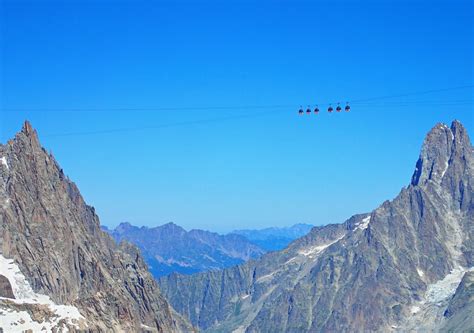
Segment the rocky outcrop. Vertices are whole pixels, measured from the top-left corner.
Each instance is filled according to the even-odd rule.
[[[50,299],[49,308],[58,303],[77,308],[81,317],[81,327],[94,332],[136,332],[146,330],[161,332],[192,331],[191,327],[172,309],[160,293],[137,249],[126,244],[116,245],[112,238],[100,229],[98,217],[93,208],[85,203],[75,184],[69,180],[52,155],[47,153],[40,145],[36,132],[27,121],[20,133],[4,145],[0,145],[0,254],[9,264],[19,266],[18,276],[23,275],[32,300],[43,294]],[[22,305],[15,301],[17,307]],[[7,313],[13,309],[11,305]]]
[[[467,332],[474,330],[474,270],[464,274],[462,281],[456,289],[454,296],[450,299],[449,304],[444,314],[445,319],[446,319],[441,330],[443,332]]]
[[[3,275],[0,275],[0,297],[14,299],[15,297],[13,293],[12,287],[10,282],[8,278]]]
[[[204,331],[213,332],[377,332],[421,330],[437,332],[453,325],[460,318],[466,318],[467,296],[472,287],[458,287],[461,281],[468,278],[473,267],[474,197],[473,193],[474,175],[474,162],[473,149],[464,127],[455,120],[450,127],[439,123],[427,135],[411,182],[394,200],[385,202],[372,212],[354,216],[342,224],[315,228],[306,236],[292,243],[284,250],[267,254],[258,260],[220,271],[186,276],[174,274],[159,281],[162,290],[174,307]],[[473,328],[471,322],[464,321],[463,327]]]
[[[152,274],[157,278],[175,272],[187,274],[230,267],[261,256],[265,251],[252,243],[242,236],[234,234],[224,235],[202,230],[195,229],[188,231],[173,223],[168,223],[164,225],[152,228],[142,227],[135,227],[128,223],[122,223],[113,230],[104,229],[117,241],[127,240],[138,246],[141,250]]]

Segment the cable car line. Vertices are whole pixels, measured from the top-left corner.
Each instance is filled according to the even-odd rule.
[[[447,92],[445,91],[460,90],[470,88],[474,88],[474,85],[466,85],[464,86],[452,87],[448,88],[436,89],[407,93],[403,94],[389,95],[377,97],[363,99],[353,100],[351,102],[352,104],[357,103],[371,101],[378,100],[395,98],[400,97],[405,97],[419,95],[423,95],[432,93]]]
[[[131,127],[75,132],[54,133],[44,135],[44,137],[58,137],[88,135],[106,134],[126,132],[141,131],[183,126],[195,125],[232,120],[253,118],[269,114],[282,113],[287,113],[290,105],[256,105],[252,106],[249,105],[245,106],[223,106],[199,107],[149,108],[110,108],[82,109],[78,108],[74,109],[0,109],[0,111],[5,110],[24,110],[40,110],[44,111],[51,110],[61,111],[65,110],[74,111],[152,111],[160,110],[167,111],[192,110],[250,109],[263,109],[263,111],[257,112],[251,112],[212,118],[191,120],[146,126]],[[473,100],[433,101],[395,101],[381,102],[385,99],[390,99],[400,97],[423,95],[425,94],[474,87],[474,85],[468,86],[430,90],[420,92],[377,97],[361,100],[363,99],[356,100],[352,102],[346,102],[345,111],[351,111],[351,104],[354,103],[360,107],[366,108],[377,107],[396,107],[420,104],[428,106],[432,103],[438,106],[452,106],[473,105]],[[317,104],[312,113],[311,105],[307,105],[306,114],[318,114],[320,110]],[[335,110],[329,102],[328,112],[332,113]],[[301,106],[298,112],[303,115],[306,111]],[[342,111],[342,107],[337,103],[336,112]]]
[[[204,119],[184,121],[179,122],[167,123],[151,126],[144,126],[130,127],[110,129],[90,131],[76,132],[72,132],[56,133],[43,135],[43,137],[55,137],[78,136],[90,135],[105,134],[119,133],[128,132],[133,132],[166,128],[178,127],[191,125],[195,125],[232,120],[243,119],[256,117],[266,115],[269,113],[274,113],[279,111],[263,111],[259,113],[250,113],[231,116],[210,118]],[[285,110],[280,110],[280,112],[288,112]]]
[[[185,111],[193,110],[197,111],[226,110],[264,109],[277,109],[290,108],[294,107],[294,104],[280,104],[276,105],[260,105],[224,106],[195,106],[173,107],[138,107],[98,108],[0,108],[0,111],[14,111],[18,112],[25,111],[39,111],[52,112],[75,111],[81,112],[84,111]],[[474,88],[474,85],[466,85],[455,87],[437,89],[399,94],[381,96],[361,99],[355,99],[347,101],[352,105],[359,104],[370,103],[374,101],[378,101],[402,97],[415,96],[463,89]],[[318,103],[319,104],[324,104],[328,105],[337,104],[337,102]]]
[[[129,132],[135,132],[168,128],[179,127],[193,125],[199,125],[209,123],[215,123],[223,121],[242,119],[249,119],[266,115],[278,113],[282,114],[287,113],[287,109],[282,110],[272,110],[229,116],[195,120],[160,124],[152,126],[144,126],[121,128],[98,130],[78,132],[72,132],[56,133],[43,135],[43,137],[62,137],[75,136],[92,135],[107,134]],[[368,105],[363,108],[381,107],[377,105]],[[351,109],[348,103],[345,107]],[[301,110],[304,115],[305,112],[303,108]],[[317,106],[314,110],[320,110]],[[395,107],[400,107],[396,105],[392,105]],[[469,105],[473,105],[472,101]],[[389,104],[384,106],[390,106]]]

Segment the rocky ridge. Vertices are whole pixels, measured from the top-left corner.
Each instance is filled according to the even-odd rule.
[[[466,131],[460,122],[454,121],[450,127],[438,123],[426,137],[410,184],[392,201],[387,201],[372,212],[353,216],[344,223],[314,228],[308,235],[297,240],[281,251],[270,253],[257,260],[224,270],[186,276],[174,274],[159,280],[162,291],[177,310],[205,332],[352,332],[356,331],[375,332],[406,332],[414,328],[432,332],[443,331],[448,328],[457,331],[472,330],[474,326],[472,319],[472,289],[474,215],[474,164],[473,149]]]
[[[99,220],[93,207],[87,205],[73,182],[69,180],[52,155],[47,153],[40,145],[36,132],[27,121],[16,137],[0,147],[0,258],[9,269],[3,272],[5,288],[0,298],[0,326],[6,331],[29,321],[30,325],[40,324],[54,330],[86,330],[92,332],[188,332],[194,329],[169,306],[149,272],[138,250],[129,244],[123,243],[118,245],[99,227]],[[5,277],[9,282],[14,298],[4,291],[9,289]]]
[[[164,225],[151,228],[145,227],[135,227],[128,223],[122,223],[113,230],[105,229],[116,241],[127,240],[140,248],[152,274],[157,278],[175,272],[187,274],[230,267],[261,256],[265,251],[252,243],[242,236],[233,234],[223,235],[207,231],[195,229],[188,231],[173,223],[168,223]]]

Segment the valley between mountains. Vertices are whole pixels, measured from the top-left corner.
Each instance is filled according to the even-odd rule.
[[[103,230],[94,208],[85,202],[78,189],[52,155],[44,149],[34,128],[27,121],[16,136],[0,146],[0,326],[4,332],[201,332],[265,333],[287,332],[469,332],[474,330],[474,151],[467,132],[460,122],[454,120],[451,125],[437,124],[427,134],[411,179],[395,198],[388,200],[372,211],[354,215],[342,223],[314,227],[277,248],[261,239],[251,239],[247,230],[223,236],[201,231],[187,231],[173,224],[165,225],[161,231],[122,225],[114,230]]]

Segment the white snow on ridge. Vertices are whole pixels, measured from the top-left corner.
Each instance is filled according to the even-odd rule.
[[[6,159],[6,156],[5,158],[4,156],[0,158],[1,165],[2,163],[7,169],[8,171],[9,167]]]
[[[76,307],[67,305],[58,305],[53,302],[49,296],[35,293],[17,265],[12,259],[7,259],[0,254],[0,274],[6,277],[10,282],[15,299],[12,299],[0,297],[0,300],[6,300],[18,304],[34,304],[45,305],[56,315],[46,321],[39,323],[33,320],[27,311],[15,311],[11,309],[5,309],[0,306],[0,327],[3,327],[6,332],[11,331],[22,331],[27,329],[31,329],[35,332],[40,331],[44,328],[49,332],[59,325],[61,320],[65,320],[69,324],[78,327],[77,322],[82,320],[85,322],[84,318]]]
[[[419,268],[417,268],[417,272],[420,277],[424,277],[424,272]]]
[[[149,331],[153,332],[157,332],[157,329],[146,325],[145,324],[141,324],[141,328],[146,330]]]
[[[4,209],[7,209],[10,202],[10,199],[8,198],[6,199],[5,199],[2,205],[3,210]]]
[[[354,228],[354,231],[361,230],[366,230],[370,222],[371,218],[371,216],[369,215],[360,222],[356,224],[356,228]]]
[[[418,306],[412,306],[411,309],[411,313],[414,314],[415,314],[420,311],[420,307]]]
[[[275,272],[272,272],[266,275],[260,277],[255,281],[258,283],[268,280],[271,280],[272,279],[274,275],[277,271],[273,271]]]
[[[447,159],[445,162],[445,165],[443,171],[441,173],[441,178],[443,178],[445,174],[448,169],[449,166],[448,161]]]
[[[326,244],[309,247],[299,251],[298,253],[305,256],[311,256],[309,257],[316,255],[320,253],[333,244],[344,238],[344,235],[340,237],[331,242]]]

